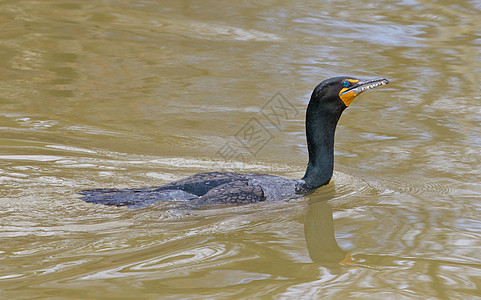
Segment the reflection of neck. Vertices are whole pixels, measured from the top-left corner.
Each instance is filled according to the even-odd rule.
[[[320,263],[337,265],[346,256],[346,252],[339,247],[335,238],[335,234],[333,222],[332,209],[331,205],[324,201],[325,202],[310,203],[305,217],[304,229],[306,242],[309,254],[313,262]]]
[[[320,100],[314,101],[311,99],[306,112],[306,134],[309,157],[309,161],[307,169],[303,179],[309,188],[315,188],[328,183],[332,176],[334,164],[334,139],[336,126],[343,109],[340,111],[333,112],[321,104]]]

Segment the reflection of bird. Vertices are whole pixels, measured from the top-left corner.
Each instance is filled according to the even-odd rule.
[[[351,254],[343,250],[338,244],[335,235],[332,206],[326,201],[336,197],[328,190],[328,194],[324,194],[320,200],[318,193],[309,195],[310,200],[307,209],[304,221],[304,230],[308,253],[313,262],[329,269],[332,274],[339,274],[348,269],[359,268],[379,270],[375,265],[377,263],[369,262],[365,259],[373,257],[372,255],[356,254],[356,258],[361,257],[365,258],[363,263],[357,262]]]
[[[369,89],[388,84],[388,79],[378,78],[367,80],[361,80],[350,77],[335,77],[321,82],[314,90],[307,108],[306,117],[306,133],[309,156],[309,161],[306,172],[303,178],[299,180],[293,180],[266,174],[242,174],[227,172],[210,172],[197,174],[159,187],[134,189],[100,189],[88,190],[79,192],[87,202],[111,205],[125,205],[131,207],[142,207],[160,201],[177,201],[188,200],[192,203],[200,205],[205,204],[228,203],[238,204],[294,198],[302,195],[329,182],[333,174],[334,156],[334,136],[337,123],[343,111],[349,106],[356,96]]]
[[[305,217],[304,232],[309,255],[314,263],[318,263],[328,268],[335,273],[339,272],[342,268],[343,265],[348,265],[352,263],[350,254],[340,248],[335,238],[335,233],[333,221],[332,208],[330,204],[326,201],[319,201],[315,202],[310,202]]]

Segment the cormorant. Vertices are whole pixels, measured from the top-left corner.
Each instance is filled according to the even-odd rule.
[[[133,208],[141,207],[161,201],[187,201],[195,206],[209,204],[241,204],[265,201],[285,200],[299,197],[323,185],[328,184],[333,174],[334,158],[334,139],[336,126],[342,113],[358,95],[367,90],[388,84],[388,80],[384,78],[377,78],[366,80],[362,80],[352,77],[343,76],[328,79],[321,82],[313,91],[306,112],[306,134],[309,157],[307,169],[303,178],[298,180],[288,179],[279,176],[264,174],[244,174],[228,172],[211,172],[201,173],[157,187],[133,189],[97,189],[80,191],[83,200],[87,202],[108,205],[127,206]]]

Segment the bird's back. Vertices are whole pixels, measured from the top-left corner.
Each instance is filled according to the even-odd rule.
[[[285,200],[301,196],[295,192],[299,181],[284,178],[279,176],[264,174],[244,174],[229,172],[205,172],[175,181],[159,187],[131,189],[95,189],[82,191],[78,193],[84,195],[82,199],[87,202],[99,204],[122,206],[127,206],[133,208],[143,207],[161,201],[176,201],[180,202],[185,201],[194,206],[199,206],[211,204],[245,204],[266,201]]]

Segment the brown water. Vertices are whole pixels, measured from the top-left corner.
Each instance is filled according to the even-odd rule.
[[[124,299],[195,298],[456,299],[481,298],[481,99],[480,92],[481,52],[480,1],[268,1],[261,4],[248,1],[1,1],[0,6],[0,181],[0,299]],[[310,197],[286,202],[192,211],[164,203],[136,210],[87,204],[77,198],[75,191],[97,187],[134,187],[158,185],[198,172],[216,170],[272,173],[296,179],[303,175],[307,160],[304,132],[304,111],[313,87],[322,80],[335,75],[390,78],[392,84],[361,95],[342,116],[336,138],[336,161],[334,181]],[[262,144],[241,145],[246,123],[263,127]],[[281,102],[287,106],[286,114],[277,119],[268,110]]]

